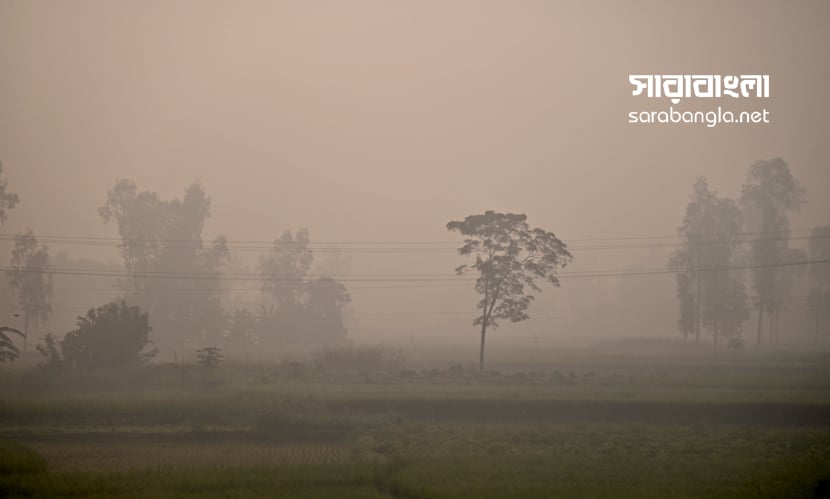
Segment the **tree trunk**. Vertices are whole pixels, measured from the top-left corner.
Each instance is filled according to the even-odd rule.
[[[481,332],[480,353],[480,371],[483,372],[484,364],[485,339],[486,331],[486,320],[482,322]]]
[[[695,275],[696,281],[696,300],[695,307],[696,305],[695,318],[695,340],[696,344],[700,343],[701,303],[700,271],[696,271]]]
[[[768,314],[769,324],[769,329],[770,343],[772,344],[774,339],[775,329],[774,331],[775,324],[774,317],[777,312],[772,312],[774,313]]]

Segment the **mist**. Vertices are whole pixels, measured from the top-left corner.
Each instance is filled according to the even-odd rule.
[[[2,204],[6,218],[0,230],[0,324],[26,334],[8,338],[20,355],[14,372],[42,372],[55,359],[65,359],[69,374],[28,380],[21,391],[151,390],[170,383],[184,390],[234,390],[237,375],[217,376],[215,369],[276,369],[242,378],[322,383],[319,372],[385,371],[421,383],[432,369],[463,377],[491,371],[551,376],[563,382],[606,376],[612,384],[643,374],[649,379],[711,368],[711,361],[738,378],[771,376],[757,365],[786,365],[796,388],[820,386],[817,417],[773,423],[825,427],[827,375],[822,360],[830,347],[825,322],[826,228],[830,222],[830,101],[825,94],[830,75],[830,6],[824,2],[492,1],[147,1],[141,2],[0,0],[0,179],[20,202]],[[670,101],[633,96],[629,75],[769,75],[768,99],[682,99],[676,110],[769,111],[769,123],[628,123],[629,112],[669,109]],[[492,211],[492,229],[500,215],[526,215],[527,233],[514,237],[528,254],[547,247],[549,268],[523,267],[537,279],[511,298],[493,297],[492,267],[474,267],[480,247],[461,248],[484,233],[451,225]],[[122,384],[77,375],[92,354],[72,342],[96,321],[93,313],[135,314],[141,355],[103,361],[159,370],[142,382],[125,375]],[[794,181],[788,202],[752,196],[764,190],[763,164]],[[32,254],[45,245],[49,263],[37,271],[14,264],[28,230]],[[48,311],[39,317],[20,294],[49,282]],[[699,229],[730,248],[691,258]],[[704,229],[689,214],[706,195],[719,210]],[[201,364],[210,374],[187,377],[177,366]],[[588,389],[563,395],[563,400],[592,398]],[[553,237],[527,245],[536,228]],[[654,354],[640,369],[629,355]],[[337,364],[344,350],[357,364]],[[213,365],[204,348],[222,352]],[[354,412],[376,411],[355,401]],[[741,392],[735,399],[768,400]],[[764,219],[766,201],[778,211]],[[731,315],[718,315],[728,301]]]

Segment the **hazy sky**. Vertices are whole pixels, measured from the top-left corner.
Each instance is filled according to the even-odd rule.
[[[287,228],[308,227],[313,241],[454,241],[443,226],[450,220],[489,209],[527,213],[531,223],[552,230],[565,240],[674,235],[696,176],[705,176],[719,193],[736,197],[750,162],[782,156],[807,190],[808,204],[792,222],[795,229],[830,221],[830,100],[826,88],[830,77],[830,3],[821,1],[602,2],[504,1],[327,1],[66,1],[0,0],[0,155],[9,184],[22,198],[3,231],[10,234],[28,227],[43,235],[117,236],[115,227],[103,225],[95,211],[116,179],[126,177],[168,199],[199,178],[213,201],[206,237],[224,234],[231,240],[271,240]],[[752,104],[770,110],[771,125],[633,125],[626,122],[628,111],[667,108],[670,102],[631,97],[629,73],[677,74],[770,74],[770,98]],[[352,267],[388,273],[400,268],[429,273],[449,272],[459,260],[450,253],[435,258],[352,255]],[[664,267],[664,251],[575,252],[574,268]],[[401,301],[387,294],[381,297],[362,296],[364,309]],[[441,309],[443,291],[420,295],[421,306]],[[73,256],[82,256],[88,248],[66,247]],[[566,286],[557,295],[567,301]]]

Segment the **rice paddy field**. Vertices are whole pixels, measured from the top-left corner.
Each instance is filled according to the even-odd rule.
[[[385,497],[828,497],[830,493],[830,354],[803,351],[715,356],[701,351],[639,352],[587,348],[534,355],[534,362],[523,361],[521,351],[495,353],[486,372],[452,363],[453,352],[426,352],[393,369],[329,369],[311,365],[229,362],[212,371],[180,364],[154,364],[130,371],[56,374],[24,363],[2,366],[0,406],[0,497]]]

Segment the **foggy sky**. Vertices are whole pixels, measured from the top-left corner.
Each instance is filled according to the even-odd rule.
[[[553,231],[564,240],[674,235],[696,176],[706,176],[717,193],[737,197],[749,165],[756,160],[782,156],[807,190],[807,205],[790,222],[795,230],[830,222],[830,98],[826,95],[830,73],[830,3],[818,1],[653,2],[445,1],[392,2],[44,1],[0,0],[0,155],[10,187],[22,200],[1,232],[11,234],[31,227],[36,234],[117,237],[116,227],[104,225],[95,211],[117,178],[129,178],[166,199],[181,196],[186,186],[199,178],[213,202],[205,239],[224,233],[229,240],[271,241],[287,228],[309,227],[312,241],[453,241],[444,224],[487,209],[528,213],[530,223]],[[770,125],[633,125],[626,122],[628,111],[669,106],[632,97],[628,74],[770,74]],[[353,292],[355,313],[472,313],[473,291],[464,287]],[[351,255],[343,273],[449,273],[461,260],[450,252],[442,255]],[[666,249],[574,252],[573,270],[665,267]],[[589,298],[607,307],[620,282],[577,284],[563,281],[563,289],[546,292],[533,307],[556,302],[575,308],[590,306]],[[73,256],[120,261],[116,248],[59,247]],[[664,322],[670,330],[676,320],[670,312]]]

